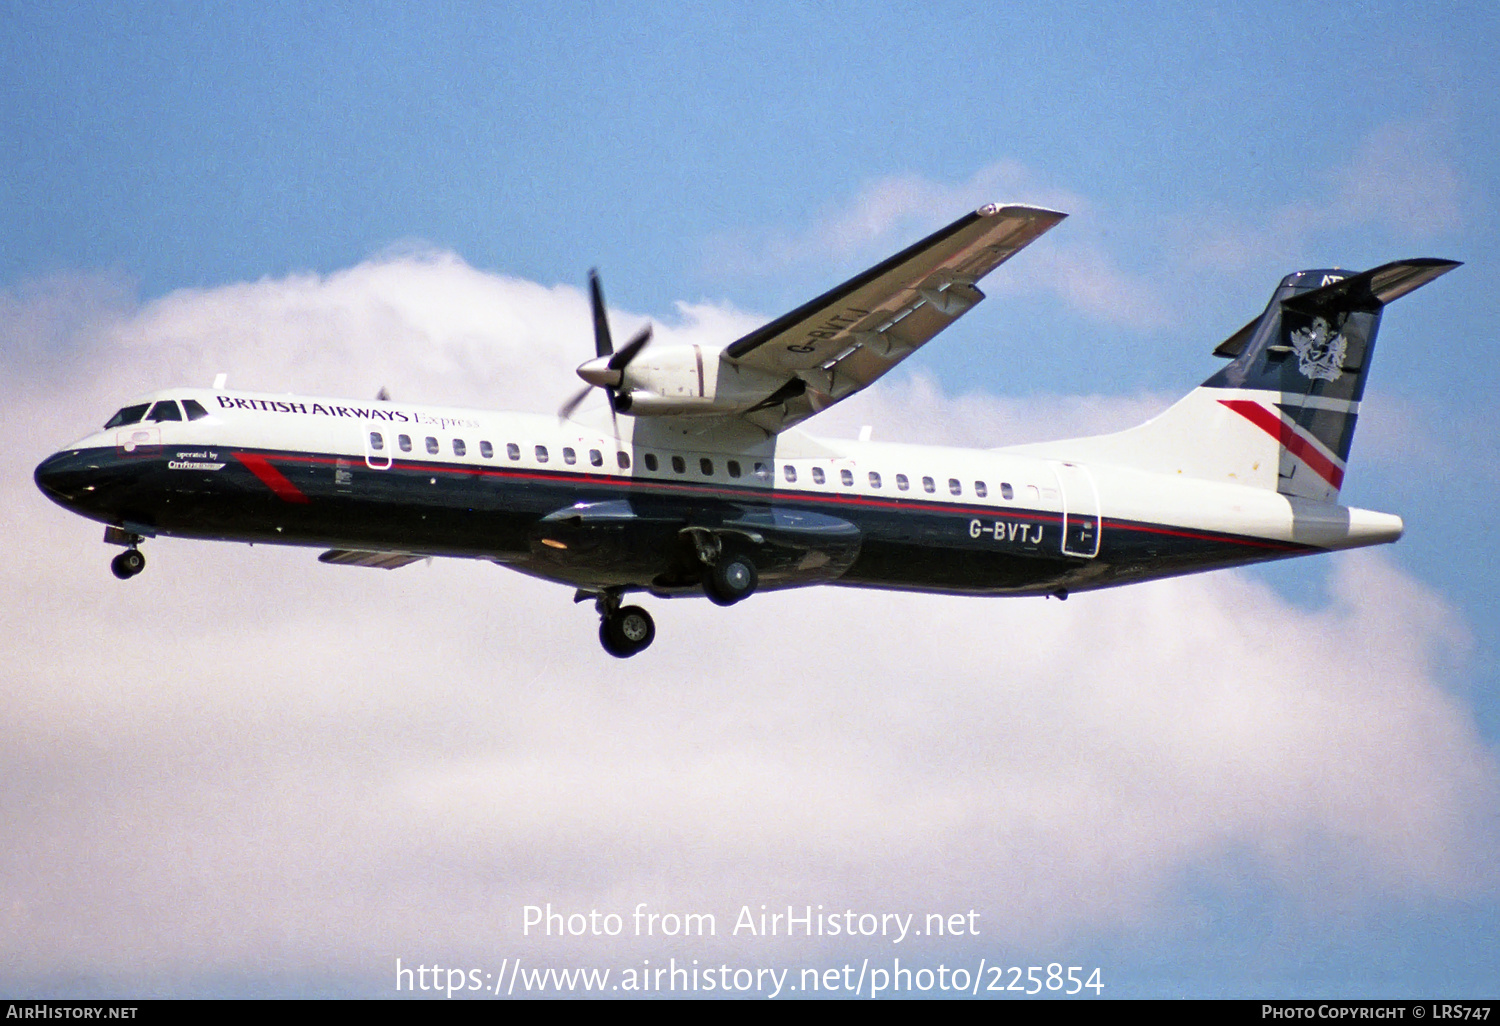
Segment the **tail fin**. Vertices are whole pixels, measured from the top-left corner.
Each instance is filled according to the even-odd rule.
[[[1253,485],[1312,500],[1336,501],[1342,482],[1383,307],[1459,265],[1456,261],[1413,258],[1355,274],[1337,270],[1305,270],[1285,277],[1263,313],[1214,350],[1232,362],[1157,418],[1132,430],[1068,444],[1075,457],[1204,479]]]
[[[1285,277],[1262,316],[1216,349],[1216,354],[1233,358],[1231,364],[1204,382],[1204,388],[1222,390],[1218,402],[1265,433],[1279,448],[1277,490],[1284,494],[1331,501],[1336,498],[1343,480],[1383,306],[1459,265],[1451,261],[1420,259],[1388,264],[1353,276],[1339,271],[1304,271]]]

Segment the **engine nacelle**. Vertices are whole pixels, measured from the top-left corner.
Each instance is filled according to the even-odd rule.
[[[761,371],[740,367],[723,358],[722,351],[695,346],[647,347],[623,371],[619,390],[622,401],[620,412],[641,416],[674,415],[720,415],[744,411],[764,400],[784,384],[784,380]]]

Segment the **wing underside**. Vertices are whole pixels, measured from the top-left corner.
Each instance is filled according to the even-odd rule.
[[[975,283],[1063,219],[1063,213],[1034,207],[989,205],[982,207],[849,281],[732,343],[722,355],[734,364],[785,379],[784,384],[741,416],[773,434],[793,425],[869,385],[985,298]]]

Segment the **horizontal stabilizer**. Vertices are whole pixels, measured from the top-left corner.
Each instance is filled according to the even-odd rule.
[[[1240,355],[1262,319],[1258,316],[1251,320],[1215,348],[1212,355],[1231,359]]]
[[[1374,311],[1412,292],[1462,263],[1455,261],[1432,258],[1417,258],[1387,264],[1367,271],[1339,278],[1326,285],[1288,296],[1281,301],[1286,308],[1313,315],[1347,311]],[[1217,346],[1212,355],[1232,360],[1241,355],[1263,319],[1263,315],[1251,320]],[[1341,272],[1317,272],[1327,278]]]
[[[1348,310],[1375,310],[1415,290],[1460,265],[1458,261],[1430,258],[1419,258],[1390,263],[1287,298],[1282,302],[1287,308],[1311,314]]]
[[[426,557],[403,552],[332,549],[320,554],[319,561],[329,564],[350,565],[390,569],[395,569],[419,561]]]

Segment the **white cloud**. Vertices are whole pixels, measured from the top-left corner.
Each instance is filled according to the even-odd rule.
[[[707,261],[716,271],[755,275],[832,266],[851,273],[878,262],[965,213],[987,202],[1018,202],[1060,210],[1086,222],[1061,225],[984,283],[987,292],[1051,292],[1094,321],[1146,330],[1170,323],[1171,313],[1150,281],[1120,270],[1086,224],[1091,206],[1083,196],[1046,184],[1038,174],[1012,160],[989,165],[959,184],[938,183],[914,173],[898,174],[866,184],[849,203],[824,215],[806,229],[793,232],[773,230],[712,239],[707,246]]]
[[[1424,239],[1459,228],[1466,187],[1448,152],[1447,142],[1434,124],[1410,121],[1385,124],[1364,136],[1350,164],[1333,172],[1338,215],[1357,221],[1371,222],[1387,226],[1415,239]]]
[[[1042,395],[1016,399],[979,394],[947,396],[931,375],[918,370],[907,376],[897,373],[893,382],[882,382],[820,414],[810,427],[817,433],[837,437],[854,437],[862,426],[870,425],[877,440],[987,448],[1107,433],[1140,424],[1163,411],[1175,397],[1144,394],[1132,397]]]
[[[30,484],[31,466],[139,388],[231,370],[242,386],[369,392],[386,382],[405,398],[550,407],[574,386],[569,370],[589,348],[583,294],[480,273],[441,253],[369,263],[344,272],[180,293],[68,328],[12,296],[3,330],[90,353],[71,379],[14,373],[5,380],[0,507],[17,532],[0,575],[6,603],[0,719],[1,815],[10,841],[0,856],[0,957],[19,979],[318,973],[384,977],[396,959],[475,963],[582,948],[603,960],[734,951],[747,961],[786,953],[775,944],[555,943],[520,937],[521,905],[717,912],[726,931],[739,904],[811,904],[908,912],[981,910],[985,943],[1033,944],[1077,931],[1159,928],[1187,906],[1174,883],[1189,867],[1210,874],[1223,852],[1247,852],[1284,893],[1354,911],[1375,900],[1470,894],[1491,886],[1497,766],[1437,669],[1463,657],[1466,628],[1441,598],[1376,555],[1337,558],[1328,606],[1300,609],[1244,575],[1214,574],[1059,601],[961,599],[828,589],[758,597],[727,611],[696,601],[652,602],[660,633],[650,652],[622,663],[598,651],[592,615],[564,590],[484,565],[452,561],[388,572],[318,565],[309,551],[155,540],[142,578],[114,581],[96,528],[48,504]],[[1082,430],[1122,425],[1158,400],[948,398],[920,379],[872,394],[839,431],[874,411],[882,437],[1017,442],[1044,416],[1068,416]],[[743,314],[684,305],[675,333],[720,332]]]
[[[1218,210],[1200,212],[1179,230],[1188,266],[1234,272],[1258,268],[1268,263],[1289,264],[1303,260],[1317,234],[1353,225],[1372,225],[1413,241],[1424,241],[1461,227],[1463,206],[1473,198],[1449,151],[1450,144],[1440,123],[1432,121],[1400,121],[1378,126],[1364,137],[1346,163],[1329,171],[1324,194],[1295,201],[1249,215]]]

